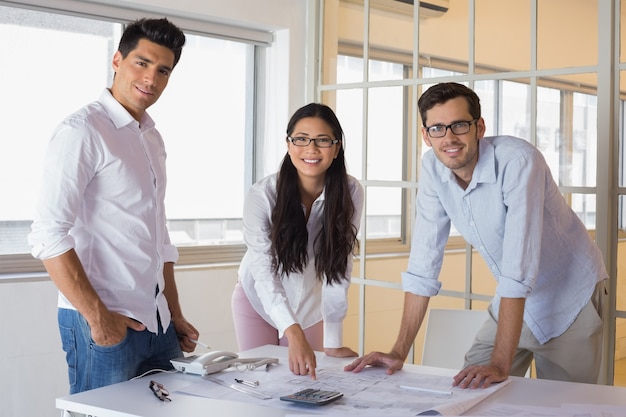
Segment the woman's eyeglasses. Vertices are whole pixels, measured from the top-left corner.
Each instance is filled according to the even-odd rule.
[[[288,140],[295,146],[304,147],[308,146],[313,141],[317,147],[322,148],[329,148],[340,141],[336,139],[326,138],[319,138],[297,137],[293,137],[287,136]]]

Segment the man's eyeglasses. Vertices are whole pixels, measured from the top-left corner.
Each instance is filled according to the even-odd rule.
[[[307,146],[313,141],[317,147],[322,148],[329,148],[340,141],[336,139],[326,138],[314,138],[314,139],[306,137],[292,137],[288,136],[287,138],[292,144],[296,146],[303,147]]]
[[[169,398],[169,391],[161,384],[157,382],[152,380],[153,381],[150,381],[149,387],[154,394],[159,400],[164,401],[171,401],[171,398]]]
[[[458,135],[467,134],[470,130],[470,126],[479,119],[474,119],[469,121],[458,121],[448,125],[442,125],[424,126],[431,138],[440,138],[445,136],[449,128],[453,134]]]

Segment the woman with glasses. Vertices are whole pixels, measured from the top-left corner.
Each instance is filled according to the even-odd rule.
[[[324,351],[328,356],[343,357],[357,356],[357,353],[342,344],[343,323],[347,310],[347,296],[352,269],[352,261],[363,204],[363,188],[356,179],[347,174],[343,145],[343,130],[333,111],[327,105],[312,103],[297,110],[288,123],[286,140],[287,152],[278,172],[263,179],[254,185],[246,195],[243,214],[244,238],[247,248],[239,269],[239,279],[232,297],[232,310],[239,350],[245,350],[268,344],[288,346],[289,367],[294,374],[315,376],[316,361],[314,351]]]

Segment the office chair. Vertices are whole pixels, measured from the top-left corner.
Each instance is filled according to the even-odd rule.
[[[463,368],[465,354],[470,347],[476,334],[488,316],[488,312],[483,310],[437,309],[431,308],[428,316],[422,356],[422,365],[459,370]]]

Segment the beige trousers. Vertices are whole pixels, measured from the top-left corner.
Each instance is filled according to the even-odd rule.
[[[543,344],[539,343],[527,326],[523,324],[518,348],[515,353],[510,375],[517,376],[525,375],[533,359],[535,363],[537,378],[555,380],[589,383],[597,383],[600,369],[602,350],[602,333],[603,327],[601,317],[603,299],[606,295],[605,281],[597,285],[592,298],[573,323],[563,334]],[[489,317],[478,332],[474,341],[465,357],[465,366],[489,363],[493,349],[497,328],[497,313],[489,306]]]

